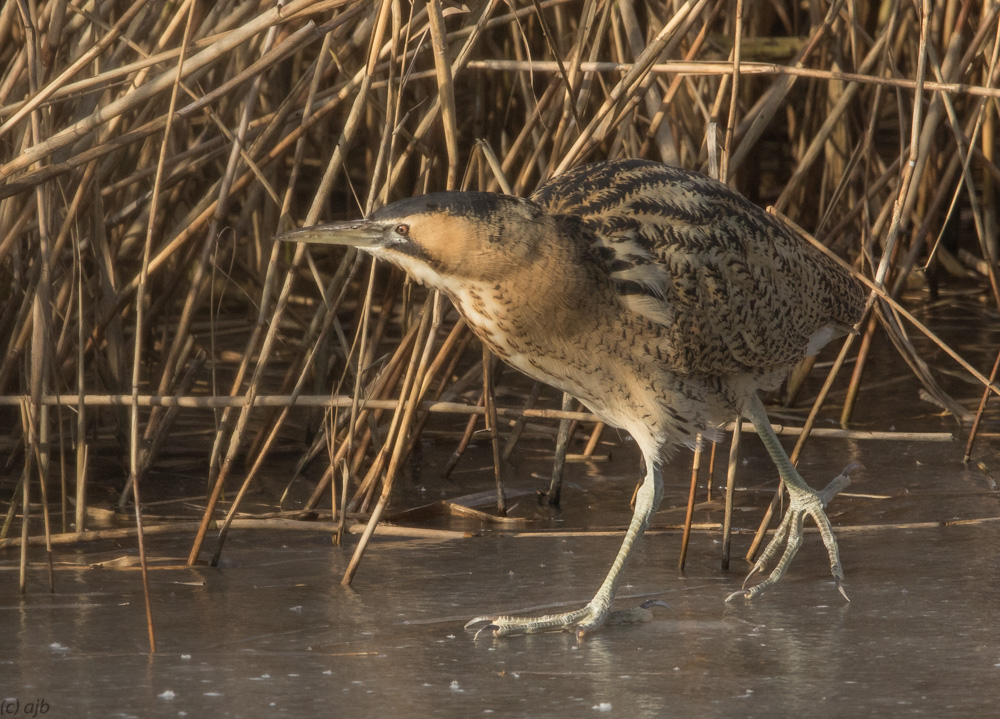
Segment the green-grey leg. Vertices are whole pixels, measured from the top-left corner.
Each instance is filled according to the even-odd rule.
[[[656,457],[646,455],[647,472],[644,482],[637,494],[634,513],[620,549],[608,574],[594,598],[584,607],[576,611],[535,617],[500,616],[495,618],[477,617],[466,624],[466,628],[484,622],[488,623],[476,633],[490,632],[497,637],[510,635],[574,629],[578,637],[594,632],[606,623],[629,623],[647,621],[650,617],[649,602],[639,607],[611,612],[610,608],[623,570],[635,544],[645,531],[662,498],[662,477],[660,467]]]
[[[751,599],[761,594],[781,579],[802,543],[802,533],[805,516],[809,516],[816,522],[829,557],[832,574],[842,595],[850,602],[842,585],[844,577],[836,540],[829,520],[824,509],[833,498],[850,484],[850,473],[862,466],[852,462],[822,490],[817,491],[809,487],[790,461],[773,430],[760,399],[754,393],[743,411],[749,417],[777,468],[789,494],[790,504],[774,536],[748,574],[743,588],[727,597],[727,602],[739,596]],[[771,573],[761,582],[748,589],[745,584],[757,573],[762,571],[780,551],[781,555]]]

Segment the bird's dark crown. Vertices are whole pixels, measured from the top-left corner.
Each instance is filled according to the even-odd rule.
[[[470,191],[444,191],[400,200],[384,206],[370,215],[368,219],[374,221],[397,220],[416,215],[446,214],[451,216],[467,218],[472,221],[488,222],[507,213],[518,213],[527,211],[529,215],[537,213],[539,208],[523,198],[495,193]]]

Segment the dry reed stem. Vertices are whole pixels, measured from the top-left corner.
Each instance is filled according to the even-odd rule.
[[[954,442],[954,434],[947,432],[923,432],[856,430],[829,427],[812,429],[813,436],[859,440],[885,441]],[[139,395],[135,400],[141,407],[175,407],[213,409],[246,406],[247,398],[243,396],[186,396],[180,395],[162,396]],[[336,408],[350,407],[354,400],[354,395],[258,395],[253,398],[254,407],[262,409],[272,407],[285,408],[290,406]],[[522,418],[577,421],[600,424],[599,417],[588,412],[536,408],[496,407],[498,418],[513,420]],[[471,405],[446,401],[422,401],[418,408],[421,412],[484,416],[486,411],[481,404]],[[85,407],[130,406],[133,399],[130,395],[86,395]],[[363,399],[362,403],[366,409],[395,410],[400,404],[398,399]],[[772,423],[773,430],[780,436],[796,436],[802,432],[801,427]],[[55,396],[47,394],[40,399],[43,404],[55,406],[77,399],[76,395]],[[17,406],[26,399],[21,396],[0,396],[0,406]],[[744,431],[754,431],[751,423],[743,423]],[[722,428],[731,431],[733,423]],[[476,374],[481,372],[480,366],[475,366]]]
[[[739,454],[742,440],[742,432],[749,424],[752,428],[752,423],[743,423],[739,416],[732,432],[729,459],[727,466],[727,476],[722,535],[721,570],[729,571],[731,556],[732,522],[735,488]]]
[[[0,166],[0,178],[8,177],[41,160],[103,124],[154,98],[157,94],[173,86],[175,81],[173,72],[167,71],[115,101],[102,107],[89,116],[53,135],[48,140],[37,142],[20,154],[16,159]],[[310,6],[312,0],[294,0],[283,9],[276,8],[258,17],[199,52],[179,66],[178,74],[183,79],[216,61],[222,56],[258,33],[282,21],[284,11],[290,14]]]
[[[964,454],[963,461],[967,463],[971,460],[972,451],[990,394],[988,386],[983,392],[969,435],[966,445]],[[995,382],[1000,372],[1000,350],[994,363],[989,376],[989,383]]]
[[[678,558],[678,569],[681,573],[684,570],[695,508],[697,482],[700,471],[703,451],[703,439],[700,433],[696,436],[696,446],[693,456],[689,492],[686,506],[681,545]]]
[[[484,423],[489,436],[492,453],[497,502],[497,514],[502,517],[507,514],[507,502],[502,477],[498,421],[495,401],[492,369],[496,360],[492,356],[488,348],[483,346],[483,391]],[[559,456],[559,447],[557,442],[556,452]]]
[[[413,421],[415,410],[418,405],[432,340],[438,321],[430,322],[430,305],[434,295],[430,295],[421,314],[415,349],[423,345],[424,352],[413,352],[402,386],[402,396],[409,396],[405,406],[401,403],[397,406],[390,429],[390,433],[383,450],[378,457],[383,463],[388,454],[386,450],[391,440],[395,442],[383,482],[383,488],[379,499],[371,514],[366,530],[362,535],[342,579],[341,584],[348,585],[352,582],[368,543],[387,504],[393,484],[407,441],[407,433]]]

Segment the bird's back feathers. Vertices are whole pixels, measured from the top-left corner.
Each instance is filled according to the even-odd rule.
[[[861,286],[842,268],[792,232],[790,228],[726,186],[700,174],[649,161],[625,160],[588,165],[562,174],[543,184],[530,198],[550,213],[566,216],[572,224],[579,224],[613,281],[625,312],[636,314],[648,322],[670,369],[683,376],[706,376],[764,372],[789,365],[857,323],[865,302]]]

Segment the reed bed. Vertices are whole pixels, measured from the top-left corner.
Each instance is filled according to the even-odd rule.
[[[10,0],[0,11],[0,326],[0,416],[5,437],[4,537],[20,528],[23,590],[29,535],[85,531],[96,454],[120,457],[120,503],[133,506],[141,537],[141,489],[179,441],[203,453],[208,496],[188,562],[198,562],[208,530],[226,532],[242,498],[280,443],[311,425],[316,440],[302,460],[319,457],[326,468],[306,509],[324,508],[340,533],[363,517],[362,549],[386,506],[396,475],[434,413],[468,416],[465,443],[485,415],[500,477],[501,445],[523,429],[524,416],[576,422],[596,442],[601,429],[585,411],[533,409],[538,391],[521,407],[498,407],[488,386],[492,366],[446,302],[356,254],[311,256],[304,246],[278,246],[270,238],[297,225],[359,216],[391,200],[433,190],[468,188],[527,194],[541,181],[580,163],[615,157],[647,157],[711,173],[784,216],[855,270],[872,288],[871,312],[833,361],[794,451],[797,455],[832,387],[846,392],[839,420],[848,426],[873,338],[885,334],[933,402],[966,424],[968,457],[997,388],[998,355],[968,357],[933,335],[906,290],[963,287],[963,301],[989,323],[1000,319],[996,205],[1000,4],[983,0],[833,0],[801,3],[784,0],[480,0],[476,2],[336,0],[70,3],[63,0]],[[952,396],[940,382],[942,371],[958,372],[978,385],[966,396]],[[783,400],[793,402],[812,365],[792,373]],[[217,509],[224,490],[231,500],[227,516]],[[191,440],[191,421],[207,431]]]

